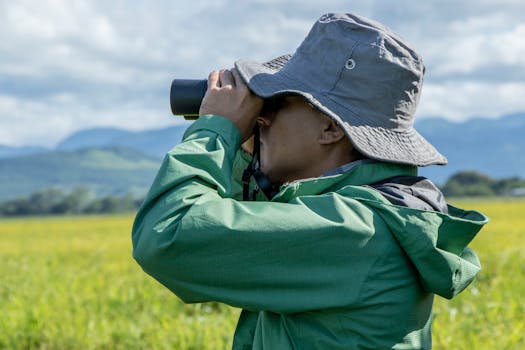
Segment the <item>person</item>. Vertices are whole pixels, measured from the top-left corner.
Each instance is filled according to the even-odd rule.
[[[211,72],[198,119],[188,127],[181,143],[168,152],[144,202],[138,212],[132,230],[133,256],[145,271],[187,303],[215,301],[243,309],[233,339],[233,349],[431,349],[431,318],[434,294],[450,299],[469,285],[481,267],[478,258],[468,245],[488,219],[482,213],[448,206],[439,190],[430,180],[417,176],[417,168],[448,161],[413,128],[414,115],[421,91],[424,69],[423,61],[406,41],[378,22],[356,15],[335,13],[320,16],[295,52],[265,63],[243,60],[237,61],[234,68]]]

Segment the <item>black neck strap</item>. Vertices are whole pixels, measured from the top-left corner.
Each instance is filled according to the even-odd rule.
[[[244,171],[242,176],[243,188],[243,201],[255,201],[257,193],[259,189],[263,192],[268,199],[270,199],[277,193],[277,189],[271,183],[268,178],[264,175],[260,169],[260,145],[259,128],[256,126],[254,130],[254,142],[252,159]],[[250,179],[253,177],[257,185],[252,192],[250,197]]]

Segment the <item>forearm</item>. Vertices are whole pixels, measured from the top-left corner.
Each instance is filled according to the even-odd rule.
[[[144,268],[148,270],[144,264],[151,261],[150,255],[158,252],[159,241],[172,239],[177,231],[182,219],[190,208],[204,196],[221,198],[231,196],[238,188],[232,178],[232,169],[236,151],[241,143],[238,131],[234,125],[218,116],[205,116],[198,120],[188,128],[181,143],[175,147],[166,155],[155,179],[143,203],[136,216],[132,231],[133,255]]]

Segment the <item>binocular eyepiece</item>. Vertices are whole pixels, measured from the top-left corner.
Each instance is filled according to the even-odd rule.
[[[174,79],[171,85],[170,94],[170,103],[172,114],[184,116],[185,120],[194,120],[198,118],[200,105],[207,89],[207,79],[200,80],[196,79]]]

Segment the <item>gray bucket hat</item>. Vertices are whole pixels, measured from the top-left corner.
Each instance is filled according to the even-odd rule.
[[[421,57],[401,38],[379,23],[356,15],[335,13],[323,15],[314,25],[305,39],[293,55],[286,55],[265,63],[243,60],[236,61],[235,66],[251,90],[258,96],[266,98],[281,94],[292,93],[302,95],[317,108],[342,126],[355,148],[367,157],[383,161],[420,166],[435,164],[447,164],[447,159],[442,155],[413,128],[414,115],[419,99],[425,69]]]

